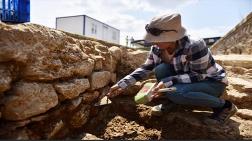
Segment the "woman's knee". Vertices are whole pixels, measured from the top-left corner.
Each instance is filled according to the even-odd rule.
[[[213,96],[220,97],[225,94],[226,90],[226,85],[224,84],[219,84],[219,86],[214,88],[216,88],[216,94]],[[218,83],[218,82],[217,81],[217,83]]]
[[[163,73],[165,70],[166,69],[165,64],[161,64],[156,67],[155,68],[154,73],[155,71],[155,75],[159,75]]]
[[[170,76],[172,76],[171,69],[169,68],[171,68],[169,64],[161,63],[163,64],[161,64],[156,67],[155,68],[154,72],[157,79],[159,81],[164,78]]]
[[[176,88],[176,92],[172,93],[167,93],[166,95],[168,99],[177,104],[183,104],[187,103],[187,98],[188,100],[187,94],[189,91],[189,89],[188,89],[184,86],[177,85]]]

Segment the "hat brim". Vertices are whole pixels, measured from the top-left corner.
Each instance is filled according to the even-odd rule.
[[[149,33],[148,33],[144,36],[144,40],[151,43],[160,42],[173,42],[178,40],[184,37],[186,33],[186,29],[183,27],[177,32],[164,32],[159,35],[160,36],[155,36]]]

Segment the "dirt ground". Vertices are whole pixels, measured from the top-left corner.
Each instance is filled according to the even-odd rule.
[[[210,113],[207,109],[201,108],[195,109],[195,107],[186,107],[179,105],[175,105],[174,109],[172,109],[161,117],[151,116],[151,106],[158,103],[154,102],[149,105],[134,105],[132,100],[129,98],[122,98],[110,105],[104,107],[100,107],[100,112],[95,116],[90,121],[85,127],[77,132],[71,138],[82,138],[84,133],[89,133],[99,138],[108,140],[113,139],[133,140],[168,139],[239,139],[252,138],[251,134],[252,132],[252,121],[245,122],[237,116],[231,119],[227,125],[207,125],[203,122]],[[245,133],[241,136],[241,131]],[[243,122],[241,124],[237,122]]]

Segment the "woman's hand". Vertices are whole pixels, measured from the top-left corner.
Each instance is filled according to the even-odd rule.
[[[121,88],[116,84],[112,86],[109,91],[107,95],[109,98],[112,98],[116,96],[121,94],[123,91],[123,89]]]
[[[159,89],[165,88],[165,86],[163,82],[161,82],[163,81],[159,82],[155,88],[153,88],[152,92],[152,96],[150,97],[155,98],[159,98],[157,97],[161,96],[161,93],[158,92]]]

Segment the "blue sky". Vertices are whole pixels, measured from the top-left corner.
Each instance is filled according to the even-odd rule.
[[[121,34],[120,38],[121,40],[120,44],[125,44],[125,38],[127,35],[131,37],[132,36],[136,39],[140,39],[145,35],[144,27],[154,16],[166,13],[172,13],[177,12],[182,14],[182,23],[187,30],[187,33],[194,38],[199,38],[219,36],[223,36],[252,11],[252,0],[31,0],[31,22],[44,25],[55,29],[55,21],[56,17],[76,15],[87,15],[106,23],[119,29]]]
[[[203,1],[199,1],[199,3],[194,4],[183,9],[182,12],[184,18],[184,22],[186,22],[190,27],[195,28],[200,28],[208,26],[210,27],[213,26],[225,26],[234,25],[236,24],[250,12],[252,11],[252,0],[201,0]],[[191,19],[202,19],[203,20],[198,22]]]

